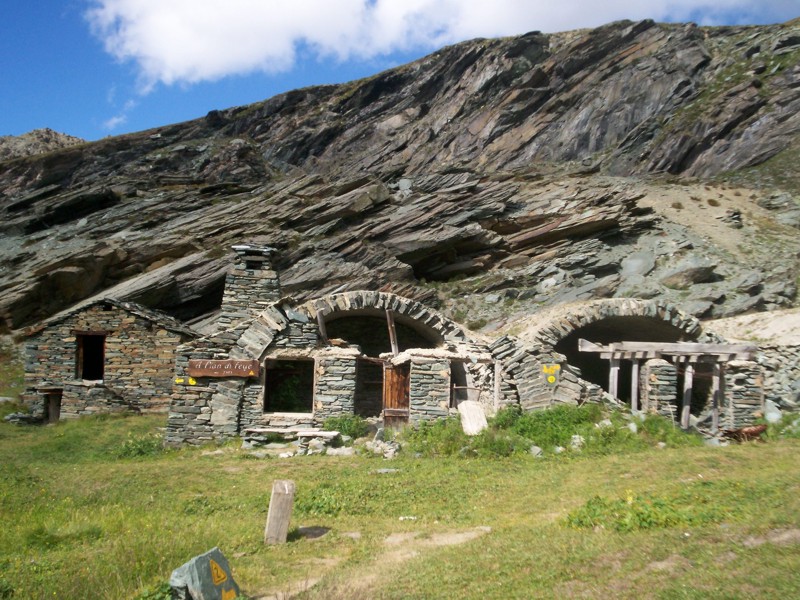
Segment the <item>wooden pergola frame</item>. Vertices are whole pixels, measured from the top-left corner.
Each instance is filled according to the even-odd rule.
[[[670,343],[650,342],[616,342],[603,346],[584,339],[578,339],[578,351],[598,353],[602,359],[610,360],[609,381],[608,392],[616,398],[618,393],[618,380],[621,360],[630,360],[632,364],[631,391],[631,410],[635,412],[639,410],[638,402],[639,392],[639,368],[641,360],[657,358],[668,360],[676,365],[683,365],[684,371],[680,425],[686,430],[689,426],[689,420],[694,372],[696,363],[713,364],[712,385],[712,431],[716,433],[719,428],[719,410],[725,399],[725,367],[728,362],[735,360],[753,360],[758,347],[742,344],[691,343],[687,342]]]

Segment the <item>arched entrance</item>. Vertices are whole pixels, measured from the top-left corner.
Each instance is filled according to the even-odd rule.
[[[549,318],[546,314],[543,323],[532,336],[534,342],[541,345],[547,351],[553,351],[565,356],[567,364],[579,371],[580,377],[609,391],[609,361],[598,354],[578,351],[578,339],[584,339],[597,345],[606,345],[617,342],[642,342],[665,343],[708,341],[713,342],[722,341],[718,337],[705,333],[697,319],[680,311],[677,307],[657,301],[629,299],[603,299],[559,308],[557,314]],[[711,365],[699,365],[694,372],[692,409],[696,414],[706,405],[711,388]],[[620,365],[617,383],[617,398],[630,403],[634,365],[632,360],[622,360]],[[678,390],[683,388],[683,371],[679,369]]]

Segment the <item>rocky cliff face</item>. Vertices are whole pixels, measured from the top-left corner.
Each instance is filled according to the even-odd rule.
[[[20,136],[0,136],[0,160],[6,160],[14,158],[30,156],[49,152],[83,143],[85,142],[79,138],[56,132],[49,129],[36,129]]]
[[[205,315],[219,304],[231,243],[250,241],[275,245],[285,291],[300,299],[349,288],[387,289],[438,304],[458,318],[491,327],[500,316],[576,299],[610,296],[667,296],[705,317],[792,305],[796,294],[800,180],[792,166],[800,148],[800,24],[714,29],[644,22],[618,22],[595,30],[465,42],[405,66],[353,83],[296,90],[254,105],[213,112],[197,120],[0,163],[0,287],[0,312],[6,329],[16,329],[98,293],[141,302],[186,319]]]

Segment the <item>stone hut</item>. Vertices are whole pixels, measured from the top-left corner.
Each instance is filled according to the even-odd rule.
[[[196,443],[267,431],[296,431],[319,426],[329,417],[354,414],[366,417],[380,417],[387,423],[418,422],[447,416],[465,402],[474,402],[489,414],[511,399],[501,385],[497,362],[486,345],[470,336],[468,332],[436,311],[413,300],[387,292],[361,291],[334,294],[298,305],[281,295],[277,273],[271,268],[271,248],[241,245],[234,247],[239,259],[227,277],[218,331],[178,347],[174,385],[167,427],[168,443]]]
[[[128,410],[139,412],[162,412],[168,409],[177,347],[197,336],[195,332],[166,314],[151,310],[137,304],[113,299],[101,299],[56,316],[27,332],[25,343],[25,391],[21,397],[34,417],[48,422],[90,414]]]
[[[233,248],[238,260],[227,276],[222,306],[214,331],[178,346],[166,437],[169,444],[200,443],[239,436],[257,439],[259,435],[302,431],[319,427],[329,417],[348,415],[381,418],[386,425],[414,423],[446,417],[467,407],[489,416],[506,405],[520,405],[524,411],[594,401],[621,406],[633,402],[625,390],[642,390],[642,408],[688,419],[686,376],[671,365],[659,380],[659,360],[621,366],[617,394],[609,393],[609,361],[601,356],[581,356],[577,343],[583,336],[597,343],[643,340],[654,344],[713,343],[724,341],[703,329],[698,320],[658,300],[614,299],[567,306],[555,315],[539,314],[530,317],[536,325],[522,338],[507,335],[487,343],[431,308],[406,297],[379,291],[353,291],[333,294],[299,304],[281,294],[279,278],[272,266],[272,248],[239,244]],[[730,428],[751,420],[763,406],[751,389],[760,379],[750,363],[730,366],[725,375],[730,398],[721,424]],[[704,412],[712,378],[703,379],[707,364],[698,364],[694,387],[702,397],[697,406],[691,401],[692,414]]]

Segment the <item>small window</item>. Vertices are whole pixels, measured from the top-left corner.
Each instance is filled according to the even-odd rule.
[[[104,379],[105,347],[105,334],[77,334],[76,378],[96,381]]]
[[[265,367],[264,412],[284,412],[307,413],[313,412],[314,379],[314,360],[299,359],[301,360],[268,360]]]

